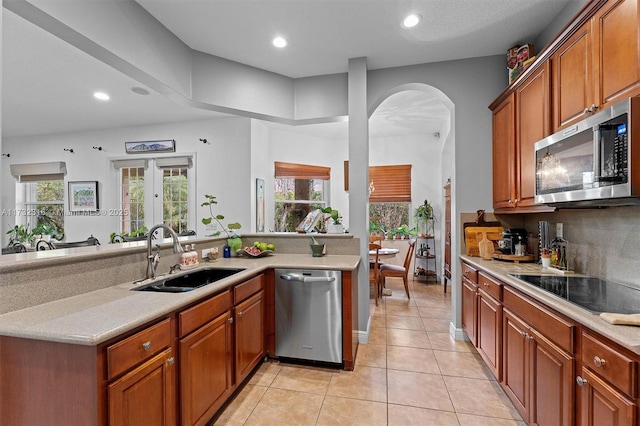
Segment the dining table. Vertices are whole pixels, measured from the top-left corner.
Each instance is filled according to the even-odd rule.
[[[399,253],[399,249],[393,248],[383,247],[378,250],[378,254],[379,258],[387,258],[394,257]],[[369,256],[375,256],[375,250],[370,250],[369,252]]]

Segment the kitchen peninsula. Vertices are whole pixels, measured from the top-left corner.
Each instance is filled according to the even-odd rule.
[[[276,245],[276,254],[261,258],[234,257],[201,263],[199,268],[236,268],[244,270],[232,276],[185,293],[161,293],[130,291],[146,282],[133,283],[144,276],[146,246],[141,243],[124,244],[120,247],[101,246],[72,250],[61,256],[38,258],[39,253],[26,255],[22,262],[0,262],[0,298],[3,302],[3,313],[0,317],[0,372],[2,391],[0,425],[43,424],[106,424],[114,421],[114,416],[159,416],[165,419],[188,419],[188,424],[205,424],[243,382],[265,355],[273,355],[275,346],[274,287],[273,268],[300,268],[342,271],[343,364],[345,369],[353,369],[357,347],[357,270],[359,266],[358,240],[349,235],[319,236],[327,245],[327,256],[312,258],[307,235],[270,235],[268,239]],[[176,259],[167,240],[162,243],[160,274],[165,274]],[[202,379],[203,373],[189,374],[203,362],[213,363],[215,381]],[[219,239],[192,238],[188,241],[196,244],[198,251],[224,242]],[[249,241],[267,238],[264,234],[243,236]],[[147,398],[134,404],[133,398]],[[136,386],[146,389],[137,394]],[[200,395],[195,389],[208,390]]]

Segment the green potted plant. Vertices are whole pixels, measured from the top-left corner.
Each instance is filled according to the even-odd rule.
[[[118,243],[134,241],[139,241],[143,240],[147,238],[148,229],[145,225],[135,230],[128,233],[124,232],[125,233],[120,233],[112,232],[110,235],[110,243]]]
[[[410,235],[410,231],[407,225],[403,223],[400,227],[396,228],[393,232],[393,236],[397,238],[399,236],[401,240]]]
[[[414,212],[414,222],[416,225],[418,235],[422,237],[426,236],[425,234],[433,232],[433,222],[435,221],[435,217],[433,215],[433,209],[430,203],[425,199],[424,203],[416,208]]]
[[[60,231],[55,224],[49,224],[41,223],[34,228],[32,232],[34,234],[35,238],[39,238],[43,240],[48,242],[52,238],[60,240],[64,237],[64,233],[61,229]]]
[[[218,223],[222,230],[227,236],[227,244],[232,250],[236,251],[242,248],[242,241],[236,231],[241,228],[241,224],[237,222],[229,223],[226,228],[221,221],[224,220],[224,216],[220,214],[214,215],[213,210],[213,206],[217,204],[216,197],[209,194],[205,194],[206,201],[201,204],[202,207],[208,206],[211,216],[209,217],[202,218],[202,222],[205,226],[211,224],[214,219]],[[216,232],[210,236],[216,236],[221,234],[221,230]]]
[[[327,233],[344,233],[344,228],[341,221],[342,217],[338,210],[333,209],[332,207],[329,206],[321,210],[321,212],[326,215],[324,220],[326,228]],[[325,223],[328,221],[332,223]]]
[[[35,239],[35,234],[28,228],[30,228],[29,224],[24,225],[20,224],[21,225],[16,225],[5,233],[9,236],[9,245],[12,245],[16,243],[28,244],[33,243]]]

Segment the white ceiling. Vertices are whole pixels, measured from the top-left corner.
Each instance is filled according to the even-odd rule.
[[[190,48],[291,77],[298,77],[346,72],[349,58],[367,57],[368,69],[383,68],[504,53],[512,45],[532,40],[570,0],[201,0],[136,0],[139,4],[182,40]],[[4,137],[68,132],[202,119],[221,115],[177,104],[152,91],[149,96],[135,95],[130,88],[141,84],[69,45],[5,9],[3,13],[3,51],[2,133]],[[405,92],[391,97],[380,106],[371,121],[370,135],[410,132],[430,133],[442,126],[441,118],[448,113],[440,103],[422,93]],[[419,12],[423,17],[422,25],[412,30],[400,28],[401,17],[408,11]],[[327,136],[347,133],[344,122],[331,125],[304,126],[304,131],[323,131]],[[97,87],[108,90],[113,98],[107,103],[99,103],[90,96]],[[289,40],[289,47],[280,51],[270,45],[273,35],[281,35]]]

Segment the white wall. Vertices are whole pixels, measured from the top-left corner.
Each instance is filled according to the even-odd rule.
[[[207,209],[200,207],[206,193],[216,196],[218,201],[215,212],[224,215],[229,222],[238,221],[243,225],[243,230],[250,231],[252,222],[251,194],[254,183],[251,171],[251,136],[250,119],[231,118],[114,129],[103,131],[4,139],[4,147],[12,153],[8,164],[15,164],[54,161],[65,161],[67,166],[65,185],[69,181],[95,180],[99,182],[100,209],[104,216],[65,216],[66,240],[71,241],[86,239],[91,233],[103,243],[108,242],[110,233],[118,230],[118,217],[108,215],[109,209],[117,209],[116,177],[110,166],[110,160],[135,157],[124,153],[124,142],[166,139],[176,139],[176,155],[194,153],[196,158],[193,169],[196,173],[196,199],[193,204],[197,217],[192,225],[199,235],[208,235],[199,219],[210,215]],[[4,168],[2,178],[2,192],[6,205],[15,206],[15,179],[10,175],[9,167]],[[2,216],[2,230],[13,226],[15,217]],[[63,148],[74,148],[73,154],[63,151]],[[91,146],[103,146],[103,151],[94,150]],[[207,139],[209,144],[200,143],[199,138]],[[3,246],[7,242],[3,232]]]

